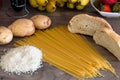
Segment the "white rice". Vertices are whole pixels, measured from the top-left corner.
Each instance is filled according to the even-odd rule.
[[[42,54],[41,50],[40,50],[37,48],[33,46],[19,46],[21,47],[13,48],[11,49],[6,52],[5,55],[4,54],[1,58],[0,64],[1,68],[7,72],[12,72],[17,74],[26,73],[33,72],[37,70],[37,69],[42,67]]]

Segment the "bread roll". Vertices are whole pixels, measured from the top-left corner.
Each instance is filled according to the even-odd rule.
[[[119,59],[117,60],[120,60],[120,35],[118,34],[112,30],[108,28],[104,28],[106,27],[102,28],[96,31],[94,35],[93,36],[94,41],[95,39],[96,44],[100,45],[101,46],[102,46],[108,50]]]
[[[97,29],[101,28],[102,27],[106,27],[112,29],[111,25],[105,20],[103,18],[87,15],[89,14],[77,14],[79,15],[75,15],[69,22],[68,26],[68,30],[73,33],[78,33],[87,35],[92,36],[93,36],[93,35]]]

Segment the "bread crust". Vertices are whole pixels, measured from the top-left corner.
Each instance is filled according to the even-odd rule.
[[[108,28],[106,28],[104,27],[104,28],[101,28],[95,32],[95,34],[93,35],[93,38],[96,43],[97,44],[107,49],[108,50],[119,59],[118,60],[120,60],[120,54],[119,54],[119,51],[120,51],[120,35],[116,33],[116,32]],[[107,36],[109,36],[110,39],[109,40],[112,40],[112,42],[114,42],[114,44],[113,43],[109,43],[109,41],[106,40],[106,39],[102,39],[102,40],[100,40],[100,35],[102,37],[102,36],[105,36],[100,34],[100,33],[103,33],[106,34]],[[109,46],[106,46],[106,43],[109,44]],[[112,45],[116,45],[116,47]],[[102,42],[103,41],[103,42]],[[111,42],[111,41],[110,41]]]
[[[93,38],[99,34],[95,34],[99,31],[104,32],[109,36],[116,41],[116,43],[120,45],[120,35],[118,34],[114,31],[109,28],[104,28],[106,27],[102,28],[101,28],[98,30],[96,32],[93,36]]]
[[[101,22],[102,25],[104,24],[105,27],[108,28],[112,29],[111,25],[104,19],[100,17],[88,15],[89,14],[78,14],[74,16],[73,16],[71,20],[69,22],[68,26],[68,30],[73,33],[79,33],[87,35],[93,36],[94,33],[96,30],[96,29],[99,29],[97,28],[96,27],[95,31],[94,30],[94,28],[92,32],[94,32],[92,33],[87,33],[87,34],[84,32],[79,31],[81,30],[76,30],[76,26],[74,25],[72,25],[74,21],[78,18],[82,18],[80,17],[91,19],[89,20],[94,20],[94,22],[91,23],[93,23],[97,22],[96,21]],[[97,27],[103,27],[104,26],[94,26]],[[86,19],[86,24],[88,22]],[[89,24],[88,23],[88,25],[89,25]],[[93,25],[94,25],[95,24],[93,24]],[[80,26],[81,26],[81,25],[80,24]]]

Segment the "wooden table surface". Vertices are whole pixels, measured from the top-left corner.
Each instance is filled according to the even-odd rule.
[[[13,74],[9,74],[0,69],[0,80],[77,80],[76,78],[64,72],[49,64],[44,62],[43,65],[44,67],[40,69],[39,69],[31,75],[32,74],[23,74],[19,75]],[[75,15],[78,14],[85,13],[96,16],[102,17],[93,9],[90,4],[83,10],[82,11],[72,10],[64,8],[57,8],[56,12],[52,13],[42,12],[35,9],[34,9],[27,4],[27,8],[29,11],[30,12],[28,16],[24,18],[30,18],[32,16],[36,14],[43,14],[49,16],[52,20],[52,26],[64,25],[68,24],[69,20]],[[91,37],[87,36],[86,36],[87,38],[90,42],[100,53],[101,54],[110,62],[115,69],[118,76],[120,77],[120,63],[110,52],[103,48],[95,44],[95,43]],[[3,5],[1,9],[0,10],[0,25],[6,26],[6,27],[12,23],[17,18],[12,18],[6,15],[6,12],[10,6],[10,4],[9,0],[3,0]],[[115,77],[111,72],[105,71],[101,71],[101,72],[104,76],[105,77],[100,77],[89,79],[85,79],[88,80],[120,80],[120,78]],[[103,17],[105,19],[110,23],[114,30],[115,31],[119,34],[120,34],[120,18],[105,18]],[[14,37],[13,41],[9,44],[0,46],[0,51],[0,55],[4,54],[1,51],[2,50],[6,48],[9,48],[14,47],[13,44],[15,41],[21,39],[21,38]]]

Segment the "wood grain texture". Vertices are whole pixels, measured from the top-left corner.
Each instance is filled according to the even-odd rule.
[[[49,64],[44,62],[43,65],[44,67],[38,70],[31,75],[32,74],[20,74],[22,75],[11,74],[7,73],[0,69],[0,80],[77,80],[77,79],[66,73]],[[52,20],[52,28],[53,26],[62,25],[67,25],[69,21],[74,15],[82,13],[85,13],[95,16],[103,17],[95,11],[91,6],[90,4],[83,10],[79,11],[75,10],[71,10],[64,8],[57,8],[56,12],[52,13],[42,12],[35,9],[29,6],[29,4],[27,4],[27,8],[30,12],[30,14],[26,17],[24,18],[29,18],[34,15],[37,14],[43,14],[49,16]],[[101,54],[102,55],[110,62],[115,69],[117,73],[118,76],[120,77],[120,63],[112,54],[102,47],[96,45],[92,38],[93,37],[86,36],[87,38],[91,43]],[[9,0],[3,0],[3,5],[1,9],[0,10],[0,25],[3,25],[7,27],[9,25],[15,20],[17,19],[15,18],[7,17],[6,12],[10,6],[10,4]],[[106,18],[102,17],[105,19],[109,22],[115,31],[119,34],[120,34],[120,18]],[[120,80],[120,78],[119,78],[115,77],[112,73],[104,71],[101,71],[101,73],[105,76],[103,77],[99,77],[91,79],[85,79],[88,80]],[[6,49],[10,49],[8,48],[14,47],[13,44],[15,41],[20,39],[22,38],[14,37],[13,41],[9,44],[0,46],[0,56],[4,54],[1,50]]]

